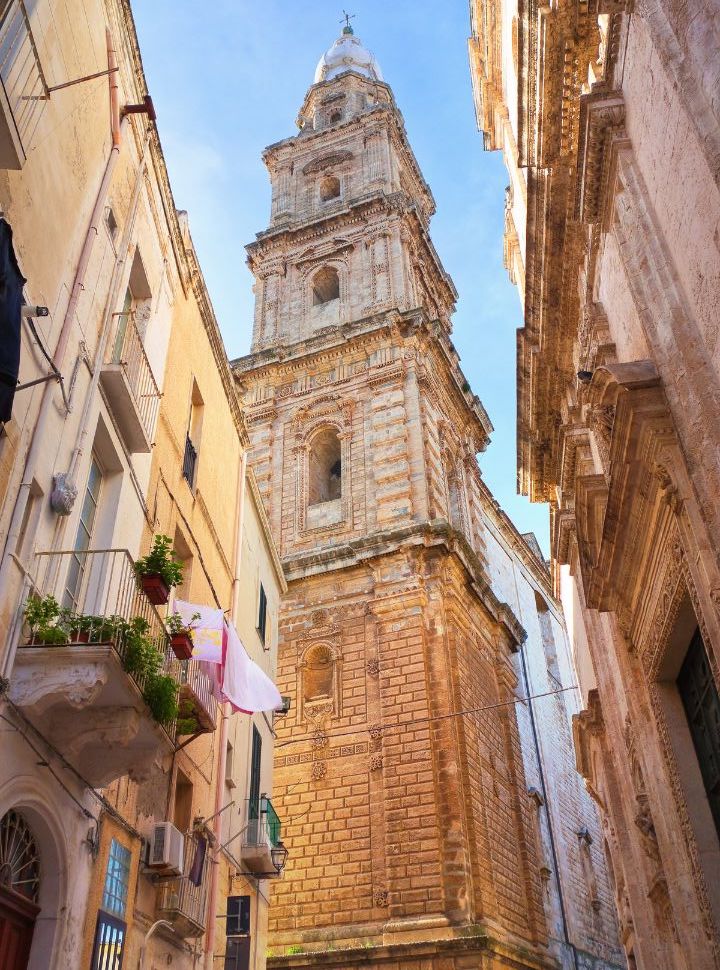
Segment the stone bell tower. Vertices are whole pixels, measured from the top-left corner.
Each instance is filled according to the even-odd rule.
[[[291,712],[278,725],[275,791],[291,858],[284,879],[272,888],[270,965],[346,967],[353,953],[367,966],[443,968],[550,965],[537,855],[537,836],[530,813],[513,696],[516,683],[511,657],[525,633],[510,609],[492,592],[485,559],[482,486],[476,460],[492,428],[460,369],[450,335],[456,293],[428,235],[434,202],[407,139],[400,112],[375,60],[348,27],[321,60],[299,114],[299,134],[271,145],[263,155],[272,180],[272,222],[247,249],[257,282],[252,354],[232,364],[245,403],[253,465],[290,585],[279,626],[279,687],[292,698]]]

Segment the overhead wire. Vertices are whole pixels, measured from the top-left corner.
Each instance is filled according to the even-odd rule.
[[[493,704],[452,712],[445,714],[416,718],[392,724],[378,724],[377,726],[383,735],[397,728],[415,727],[419,724],[476,714],[540,698],[578,689],[578,685],[574,684],[569,686],[549,691],[521,697],[515,696],[511,699]],[[344,731],[339,731],[326,735],[328,740],[339,737],[356,736],[364,730],[361,726]],[[301,737],[295,737],[279,743],[273,747],[277,748],[314,739],[315,733]]]

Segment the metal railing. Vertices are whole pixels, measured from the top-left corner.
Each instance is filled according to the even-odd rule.
[[[26,154],[45,103],[49,97],[49,92],[33,37],[27,12],[23,0],[11,0],[0,18],[0,77],[13,115],[12,120],[23,149]]]
[[[110,343],[106,363],[120,365],[135,402],[136,407],[148,441],[153,442],[160,403],[160,393],[152,372],[145,350],[141,333],[137,327],[134,312],[126,312],[118,315],[118,322],[114,340]]]
[[[217,719],[217,701],[215,696],[211,679],[201,668],[198,661],[190,660],[179,660],[175,658],[173,666],[173,676],[181,686],[186,685],[207,714],[209,720],[214,725]]]
[[[184,874],[164,882],[160,887],[158,906],[158,914],[169,918],[175,925],[180,935],[200,935],[204,930],[206,923],[206,883],[207,857],[203,858],[197,872],[199,885],[195,885],[189,877],[194,866],[199,846],[198,840],[190,834],[185,840],[184,863]]]
[[[163,620],[138,583],[133,560],[128,551],[122,549],[80,550],[36,553],[33,584],[22,596],[25,604],[30,595],[55,598],[62,612],[49,622],[65,631],[66,643],[110,644],[118,654],[126,671],[142,691],[146,687],[148,678],[142,652],[153,646],[163,657],[159,673],[170,675],[180,688],[186,682],[213,717],[216,709],[211,680],[195,660],[179,661],[170,647],[168,635]],[[168,734],[174,738],[175,724],[162,724]]]
[[[197,452],[188,433],[186,440],[183,464],[183,475],[187,481],[192,489],[195,483],[195,476],[197,457]]]
[[[248,809],[248,824],[245,837],[244,844],[249,845],[260,845],[269,842],[271,846],[277,847],[281,840],[281,822],[269,798],[262,795],[259,799],[249,799],[247,803]]]

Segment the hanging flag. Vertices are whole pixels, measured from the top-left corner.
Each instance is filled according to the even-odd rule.
[[[282,698],[275,684],[256,663],[251,660],[232,623],[226,623],[227,640],[223,667],[222,692],[225,699],[238,711],[249,714],[264,711],[272,711],[282,706]]]
[[[222,609],[175,600],[174,609],[181,616],[183,623],[190,627],[193,644],[192,658],[216,664],[222,664],[223,654],[223,633],[224,615]],[[193,619],[194,614],[200,614],[199,618]]]

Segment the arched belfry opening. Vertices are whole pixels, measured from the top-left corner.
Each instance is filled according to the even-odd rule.
[[[340,498],[342,493],[342,468],[341,443],[336,427],[326,427],[317,433],[312,440],[309,452],[309,475],[308,504],[312,506]]]
[[[312,289],[312,300],[313,306],[319,306],[339,299],[340,294],[339,275],[336,269],[331,266],[325,266],[318,270],[312,279],[311,287]]]
[[[341,193],[340,180],[337,176],[331,175],[321,178],[319,190],[321,202],[327,202],[339,198]]]

